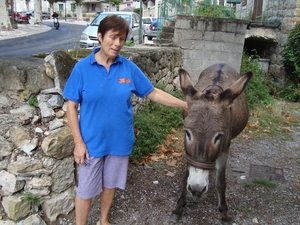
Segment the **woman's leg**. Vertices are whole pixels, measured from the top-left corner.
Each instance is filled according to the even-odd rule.
[[[117,156],[109,155],[104,157],[103,180],[102,191],[100,195],[100,200],[101,210],[100,219],[101,225],[109,225],[108,218],[109,212],[113,203],[116,191],[116,187],[122,190],[125,190],[127,175],[129,156]]]
[[[113,202],[115,196],[116,188],[112,189],[110,189],[103,187],[103,190],[100,195],[100,202],[101,208],[100,221],[101,225],[109,225],[108,219],[108,215]]]
[[[88,215],[90,211],[92,199],[83,199],[76,195],[75,202],[75,211],[76,221],[76,225],[86,225],[87,221]]]
[[[88,216],[91,208],[92,199],[101,193],[102,189],[102,179],[103,159],[101,158],[90,158],[90,164],[86,166],[79,165],[78,184],[77,190],[77,194],[75,200],[76,225],[86,225]]]

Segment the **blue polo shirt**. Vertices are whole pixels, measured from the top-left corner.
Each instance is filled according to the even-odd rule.
[[[117,155],[130,155],[134,142],[133,119],[133,114],[132,105],[130,100],[133,93],[142,98],[151,93],[154,87],[150,80],[144,74],[134,63],[120,55],[117,56],[115,60],[110,66],[109,71],[103,66],[96,62],[94,54],[101,49],[97,48],[87,57],[77,62],[73,69],[71,74],[66,83],[63,94],[65,98],[80,104],[80,110],[79,125],[82,137],[88,149],[90,156],[95,157],[100,157],[108,154]]]

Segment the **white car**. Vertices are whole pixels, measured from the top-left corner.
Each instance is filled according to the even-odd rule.
[[[83,32],[81,35],[80,40],[80,48],[86,48],[99,46],[99,44],[97,36],[98,26],[103,18],[105,18],[107,15],[116,14],[122,17],[128,21],[130,28],[130,30],[128,34],[126,42],[140,43],[139,42],[139,25],[140,17],[137,13],[133,12],[117,11],[115,12],[103,12],[98,15],[88,26]],[[144,36],[143,30],[142,32],[142,36]]]

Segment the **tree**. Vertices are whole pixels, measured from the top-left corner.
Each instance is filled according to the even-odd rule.
[[[78,21],[82,21],[83,20],[82,9],[83,0],[74,0],[76,5],[76,13],[77,19]]]
[[[42,25],[43,24],[42,19],[42,7],[41,0],[34,0],[34,24]]]
[[[29,11],[30,10],[29,5],[29,4],[31,0],[25,0],[26,6],[26,10]]]
[[[114,4],[117,8],[118,10],[119,8],[119,3],[123,2],[123,0],[107,0],[107,2],[114,6]]]
[[[50,14],[51,16],[53,13],[53,3],[58,1],[52,0],[46,0],[49,2]]]
[[[13,30],[10,19],[8,13],[8,4],[7,0],[0,0],[0,30],[5,31],[11,31]]]
[[[66,0],[65,1],[61,0],[47,0],[49,3],[50,11],[50,15],[52,15],[54,11],[54,10],[53,7],[54,9],[53,4],[59,1],[65,2]]]

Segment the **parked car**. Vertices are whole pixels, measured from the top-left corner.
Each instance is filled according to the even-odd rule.
[[[153,20],[157,19],[153,17],[142,17],[143,23],[144,34],[146,34],[148,29],[149,29],[149,27],[153,21]]]
[[[32,17],[30,16],[34,17],[34,10],[30,10],[26,12],[26,15]]]
[[[114,12],[103,12],[98,15],[88,26],[83,32],[81,35],[80,40],[80,47],[82,48],[95,47],[99,45],[98,39],[97,36],[98,25],[99,25],[102,19],[109,15],[114,14],[118,15],[124,18],[129,23],[130,29],[126,41],[129,42],[138,43],[139,39],[139,27],[140,17],[137,13],[133,12],[118,11]]]
[[[154,19],[152,23],[150,24],[149,28],[146,33],[148,41],[149,40],[151,40],[157,36],[157,32],[161,30],[162,25],[163,21],[162,19]]]
[[[43,11],[42,13],[42,17],[43,21],[45,19],[50,19],[51,18],[50,14],[51,13],[47,11]]]
[[[29,23],[28,17],[25,15],[23,15],[17,12],[14,12],[14,20],[18,22],[19,23]]]

